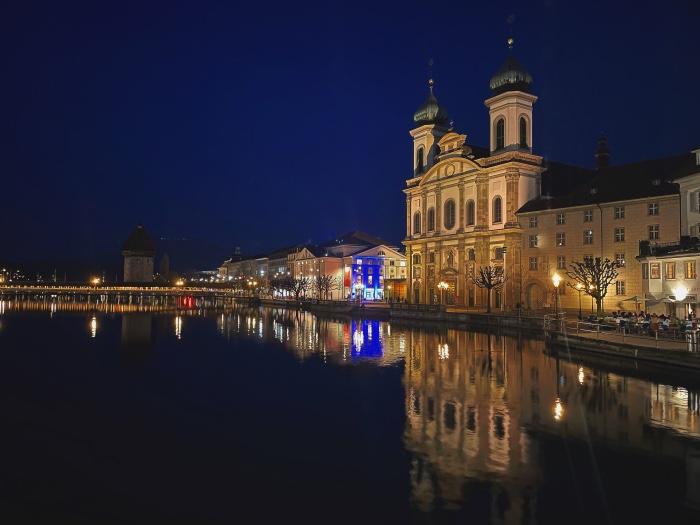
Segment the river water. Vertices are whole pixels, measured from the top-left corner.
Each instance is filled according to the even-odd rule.
[[[633,366],[593,363],[548,356],[543,340],[434,326],[315,316],[304,312],[272,308],[172,311],[136,306],[0,302],[0,455],[0,510],[3,523],[282,523],[454,523],[503,524],[700,523],[700,381],[690,372],[660,379]]]

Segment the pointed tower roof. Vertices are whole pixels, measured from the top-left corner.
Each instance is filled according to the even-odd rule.
[[[154,255],[156,251],[155,244],[141,222],[132,232],[122,247],[122,253],[127,252],[133,252],[142,253],[145,255]]]

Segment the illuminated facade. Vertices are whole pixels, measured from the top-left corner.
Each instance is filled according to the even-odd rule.
[[[505,254],[518,259],[520,255],[521,228],[514,213],[523,205],[540,194],[540,180],[543,169],[542,157],[533,154],[533,105],[538,98],[528,92],[532,82],[530,75],[511,56],[491,80],[492,97],[484,102],[489,110],[490,145],[487,149],[467,145],[465,136],[447,127],[448,113],[435,99],[431,80],[429,97],[413,116],[417,127],[410,132],[413,139],[413,175],[406,183],[406,234],[404,242],[409,270],[409,302],[434,304],[439,301],[438,283],[446,283],[445,303],[479,307],[486,304],[485,291],[470,283],[469,277],[480,266],[497,266],[505,269]],[[491,303],[498,308],[514,301],[502,297],[514,297],[514,276],[507,273],[506,290],[495,292]],[[516,265],[510,271],[520,271]]]

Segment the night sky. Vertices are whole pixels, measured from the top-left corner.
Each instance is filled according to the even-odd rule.
[[[322,242],[351,230],[362,230],[398,245],[405,235],[405,182],[412,174],[412,115],[428,95],[428,77],[435,78],[435,94],[469,144],[487,146],[489,81],[508,56],[507,36],[515,37],[514,57],[534,76],[533,150],[548,159],[592,168],[599,134],[605,132],[613,164],[685,153],[700,146],[699,65],[700,1],[660,1],[419,2],[339,1],[317,2],[129,2],[35,2],[9,1],[0,8],[1,80],[0,153],[2,218],[0,260],[93,259],[120,246],[140,221],[154,237],[205,239],[232,252],[237,245],[249,256],[300,242]]]

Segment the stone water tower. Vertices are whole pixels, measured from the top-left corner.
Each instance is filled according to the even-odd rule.
[[[154,258],[156,251],[154,242],[142,224],[140,223],[132,232],[122,247],[122,254],[124,258],[124,282],[131,283],[153,283]]]

